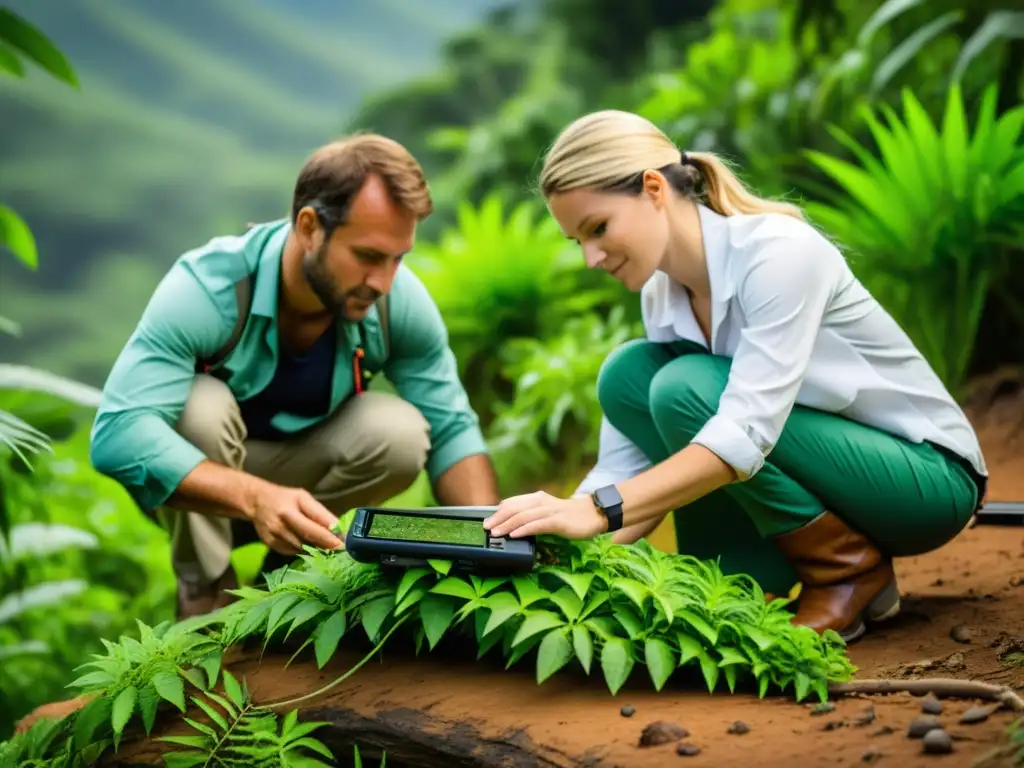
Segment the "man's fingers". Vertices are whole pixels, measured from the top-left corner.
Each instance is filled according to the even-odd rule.
[[[290,530],[285,529],[272,536],[272,542],[268,542],[268,546],[281,554],[291,556],[296,555],[302,551],[301,543]]]
[[[338,523],[338,519],[321,503],[310,495],[308,496],[300,496],[299,501],[299,507],[301,512],[307,517],[325,528],[330,529],[334,528]]]
[[[342,546],[343,542],[325,527],[309,517],[297,512],[286,516],[287,525],[307,543],[316,547],[329,550],[337,549]]]

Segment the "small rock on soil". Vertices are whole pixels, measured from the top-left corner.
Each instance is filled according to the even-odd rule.
[[[630,705],[626,705],[621,708],[620,713],[623,717],[632,717],[635,713],[635,707]]]
[[[940,728],[931,730],[923,736],[923,741],[922,748],[925,753],[934,754],[947,754],[953,752],[953,744],[951,736]]]
[[[933,715],[923,715],[916,718],[908,725],[907,738],[923,738],[926,734],[932,730],[942,728],[938,718]]]
[[[700,754],[702,750],[698,746],[684,742],[682,742],[677,745],[676,750],[677,754],[681,756],[695,756]]]
[[[973,707],[965,711],[961,716],[959,720],[960,724],[974,724],[983,722],[997,709],[999,705],[988,705],[986,706],[979,706]]]
[[[960,624],[953,627],[950,633],[950,638],[956,642],[963,644],[969,644],[972,642],[974,634],[972,630],[962,624]]]
[[[687,737],[690,733],[684,728],[676,724],[663,721],[656,721],[647,725],[642,732],[639,743],[640,747],[646,747],[655,746],[679,740]]]
[[[728,734],[741,735],[749,733],[750,727],[742,721],[735,721],[728,729]]]
[[[940,715],[943,711],[943,706],[939,700],[932,698],[927,698],[921,702],[921,711],[926,714],[935,715]]]
[[[871,748],[863,751],[861,758],[862,762],[867,763],[873,763],[879,760],[883,756],[881,751],[875,748]]]

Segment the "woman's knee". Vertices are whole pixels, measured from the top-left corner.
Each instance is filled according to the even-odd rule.
[[[602,410],[614,424],[618,415],[634,409],[647,407],[647,394],[651,381],[658,371],[668,360],[663,346],[643,339],[634,339],[626,342],[617,347],[606,357],[598,373],[596,386],[598,401]]]
[[[659,427],[682,427],[689,433],[696,434],[703,425],[716,411],[720,397],[728,378],[729,364],[728,359],[705,354],[689,354],[677,358],[661,368],[651,380],[649,394],[651,413]]]

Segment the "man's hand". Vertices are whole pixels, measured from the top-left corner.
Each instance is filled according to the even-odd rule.
[[[280,486],[268,482],[261,484],[253,498],[249,517],[262,541],[270,548],[284,555],[295,555],[301,552],[304,544],[327,550],[344,549],[344,542],[330,530],[339,524],[337,518],[333,515],[305,489]]]

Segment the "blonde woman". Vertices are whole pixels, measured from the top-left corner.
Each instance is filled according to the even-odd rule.
[[[849,642],[864,634],[867,621],[881,621],[899,612],[899,595],[891,558],[931,552],[963,530],[984,497],[987,470],[972,425],[906,334],[855,278],[837,247],[808,223],[796,206],[758,198],[712,153],[682,152],[650,122],[629,112],[603,111],[582,117],[565,129],[548,152],[540,180],[541,193],[566,236],[580,244],[588,267],[602,269],[640,295],[646,338],[622,346],[605,361],[596,385],[604,416],[597,463],[571,499],[536,493],[506,499],[485,525],[495,535],[555,534],[579,540],[612,530],[615,541],[631,542],[649,534],[672,510],[680,552],[719,560],[724,571],[751,573],[768,593],[786,592],[798,581],[803,584],[795,621],[820,631],[834,629]]]

